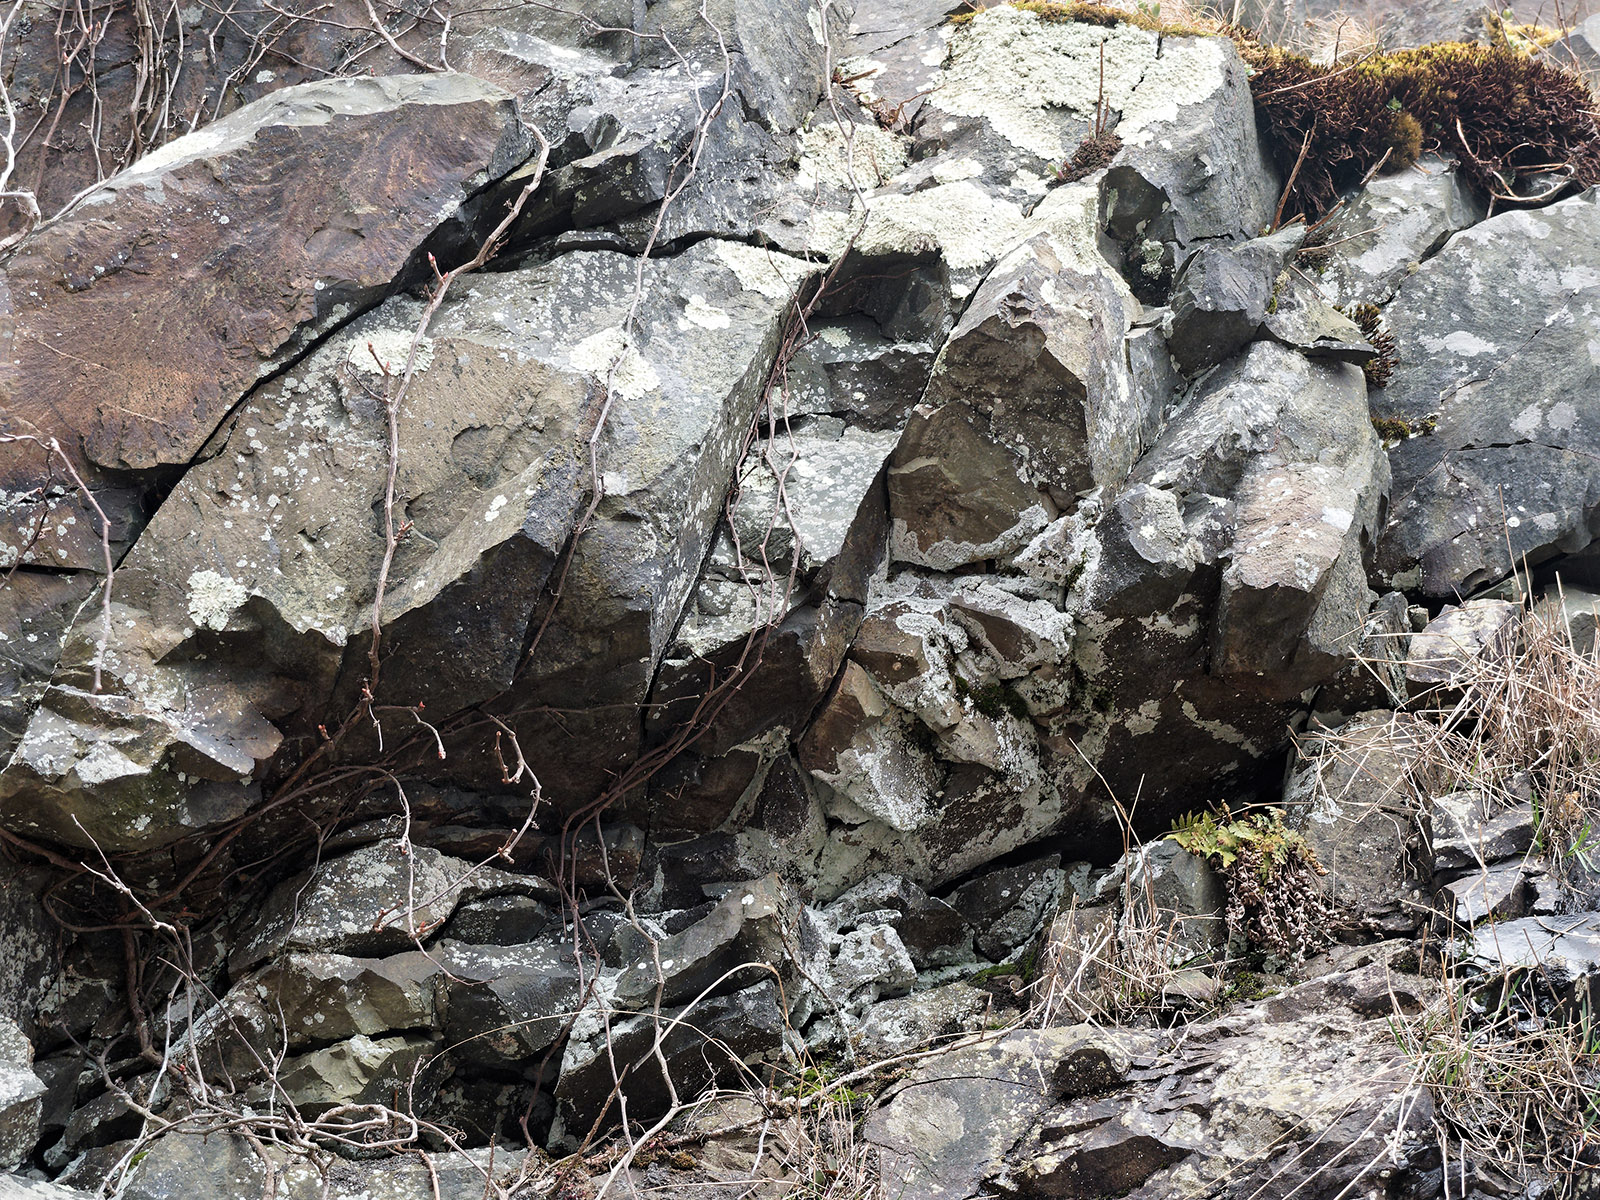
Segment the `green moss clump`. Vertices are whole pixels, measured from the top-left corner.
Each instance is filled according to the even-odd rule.
[[[1265,46],[1237,32],[1234,38],[1252,71],[1251,86],[1263,141],[1286,178],[1293,176],[1284,215],[1315,221],[1332,209],[1342,190],[1357,185],[1374,169],[1406,167],[1425,151],[1456,158],[1466,179],[1503,202],[1519,202],[1512,188],[1524,175],[1552,170],[1564,172],[1584,186],[1600,182],[1600,130],[1586,85],[1575,75],[1545,61],[1532,59],[1506,46],[1446,43],[1376,55],[1327,67],[1280,47]]]
[[[999,681],[993,681],[975,688],[960,676],[953,676],[954,688],[958,696],[965,700],[969,699],[977,712],[993,720],[1008,712],[1019,719],[1028,721],[1031,715],[1022,697]]]
[[[1384,442],[1397,442],[1432,432],[1437,428],[1437,417],[1431,416],[1420,422],[1413,422],[1399,416],[1377,417],[1371,418],[1372,426]]]

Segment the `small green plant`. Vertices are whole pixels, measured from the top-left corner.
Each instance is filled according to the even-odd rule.
[[[1226,917],[1231,936],[1295,966],[1329,939],[1325,929],[1332,910],[1317,880],[1325,872],[1308,840],[1286,824],[1282,809],[1271,808],[1235,819],[1224,805],[1220,819],[1213,813],[1191,814],[1179,818],[1168,836],[1186,851],[1209,860],[1222,877],[1227,893]]]
[[[854,1090],[848,1086],[835,1084],[834,1080],[840,1072],[836,1064],[826,1060],[818,1064],[806,1067],[795,1079],[792,1095],[796,1099],[808,1099],[814,1097],[825,1103],[851,1106],[865,1103],[871,1099],[870,1094]]]
[[[974,709],[982,715],[996,720],[1005,712],[1021,720],[1027,720],[1031,717],[1026,702],[1015,691],[999,681],[973,686],[960,676],[956,674],[953,679],[955,693],[963,700],[970,700]]]

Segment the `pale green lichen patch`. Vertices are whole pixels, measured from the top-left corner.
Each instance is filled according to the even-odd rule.
[[[628,399],[639,399],[660,389],[661,381],[655,369],[632,344],[620,328],[609,328],[592,335],[575,344],[569,355],[569,364],[575,370],[607,383],[614,393]]]
[[[985,119],[1004,139],[1050,161],[1063,155],[1063,111],[1080,121],[1094,119],[1099,104],[1119,115],[1115,130],[1125,143],[1139,146],[1151,138],[1150,127],[1174,120],[1182,106],[1223,86],[1231,50],[1221,38],[1166,39],[1132,24],[1103,25],[1044,20],[1035,12],[1003,5],[983,12],[961,28],[952,41],[950,60],[932,103],[947,113]],[[1104,88],[1099,84],[1103,50]]]
[[[248,588],[235,580],[208,569],[194,572],[188,577],[187,610],[197,628],[225,630],[233,613],[245,603],[249,595]]]

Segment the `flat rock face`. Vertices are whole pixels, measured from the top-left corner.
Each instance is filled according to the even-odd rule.
[[[1510,561],[1536,563],[1561,552],[1581,550],[1595,537],[1600,478],[1593,458],[1579,447],[1592,446],[1600,431],[1591,348],[1600,334],[1600,273],[1589,250],[1600,236],[1600,199],[1586,193],[1539,210],[1505,212],[1457,234],[1400,286],[1385,318],[1397,341],[1399,364],[1390,383],[1373,401],[1374,415],[1399,416],[1418,432],[1393,450],[1396,499],[1380,545],[1379,566],[1385,578],[1436,597],[1455,597],[1510,573]]]

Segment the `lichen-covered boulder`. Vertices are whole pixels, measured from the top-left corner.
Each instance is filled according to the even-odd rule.
[[[1445,247],[1400,284],[1384,318],[1397,343],[1398,364],[1389,385],[1372,396],[1373,415],[1404,421],[1413,433],[1392,450],[1396,499],[1381,540],[1377,563],[1386,581],[1436,597],[1458,597],[1507,575],[1513,563],[1535,565],[1561,552],[1582,551],[1600,531],[1600,471],[1591,448],[1600,443],[1600,401],[1592,384],[1593,348],[1600,334],[1600,273],[1592,250],[1600,236],[1600,196],[1592,191],[1541,209],[1504,212],[1454,235]]]
[[[105,511],[112,553],[120,556],[143,526],[149,510],[248,390],[333,325],[379,300],[424,240],[483,187],[521,163],[532,144],[509,93],[466,74],[329,80],[283,90],[167,145],[87,193],[66,212],[22,239],[0,265],[0,288],[8,298],[8,349],[0,359],[0,433],[55,441]],[[9,751],[49,674],[64,628],[103,570],[100,517],[38,442],[0,443],[0,569],[20,569],[0,597],[0,755]]]
[[[634,752],[638,733],[615,706],[641,700],[698,574],[740,441],[753,416],[782,309],[806,265],[738,244],[710,241],[654,269],[632,342],[619,331],[632,302],[636,268],[625,255],[573,253],[541,268],[484,277],[447,302],[412,361],[416,374],[399,418],[398,525],[405,524],[384,598],[385,662],[378,700],[428,708],[438,719],[522,685],[518,714],[559,690],[561,708],[591,708],[592,717],[511,716],[550,793],[586,800]],[[388,436],[382,395],[405,370],[421,305],[398,298],[325,343],[301,365],[259,389],[181,482],[118,573],[103,692],[91,689],[100,633],[97,613],[84,612],[13,761],[0,775],[0,813],[16,826],[111,849],[158,845],[243,814],[259,802],[259,780],[289,731],[315,737],[318,724],[337,728],[370,674],[368,629],[382,556]],[[598,453],[606,493],[568,569],[567,604],[525,662],[543,588],[584,508],[589,470],[585,444],[605,382],[614,395]],[[446,769],[499,784],[503,770],[485,747]],[[592,748],[582,756],[559,749],[576,737]]]
[[[960,1200],[978,1193],[983,1180],[994,1173],[1043,1112],[1060,1102],[1112,1090],[1127,1077],[1135,1057],[1149,1050],[1152,1039],[1140,1033],[1076,1026],[1017,1032],[935,1056],[888,1090],[863,1127],[863,1138],[878,1149],[886,1190],[938,1200]]]
[[[274,94],[167,146],[89,192],[67,214],[27,237],[10,252],[4,268],[15,311],[14,347],[0,368],[0,387],[8,397],[5,430],[55,438],[97,487],[107,472],[187,465],[240,394],[305,344],[311,334],[379,297],[422,240],[478,188],[519,164],[531,144],[507,93],[466,75],[331,80]],[[75,494],[66,489],[42,509],[36,500],[8,505],[3,528],[11,562],[25,545],[24,560],[60,569],[98,566],[98,522]],[[3,448],[0,479],[10,489],[42,477],[40,451],[14,444]],[[141,491],[109,486],[117,534],[125,536]],[[99,397],[91,419],[80,402],[85,386]],[[292,169],[300,185],[284,190],[274,184]],[[329,194],[359,197],[359,204],[330,205]],[[156,376],[140,366],[153,360],[172,365]],[[39,539],[24,536],[46,515]],[[272,188],[272,204],[259,201],[262,187]]]
[[[1119,241],[1139,236],[1183,242],[1256,234],[1269,218],[1276,197],[1272,174],[1260,156],[1245,67],[1228,39],[1155,34],[1130,23],[1108,25],[1052,20],[1049,14],[995,5],[949,33],[950,57],[926,104],[939,119],[922,118],[945,152],[1007,168],[985,173],[1017,181],[1068,159],[1094,127],[1098,103],[1124,147],[1109,171],[1108,227]],[[1243,166],[1238,173],[1221,168],[1224,162]]]

